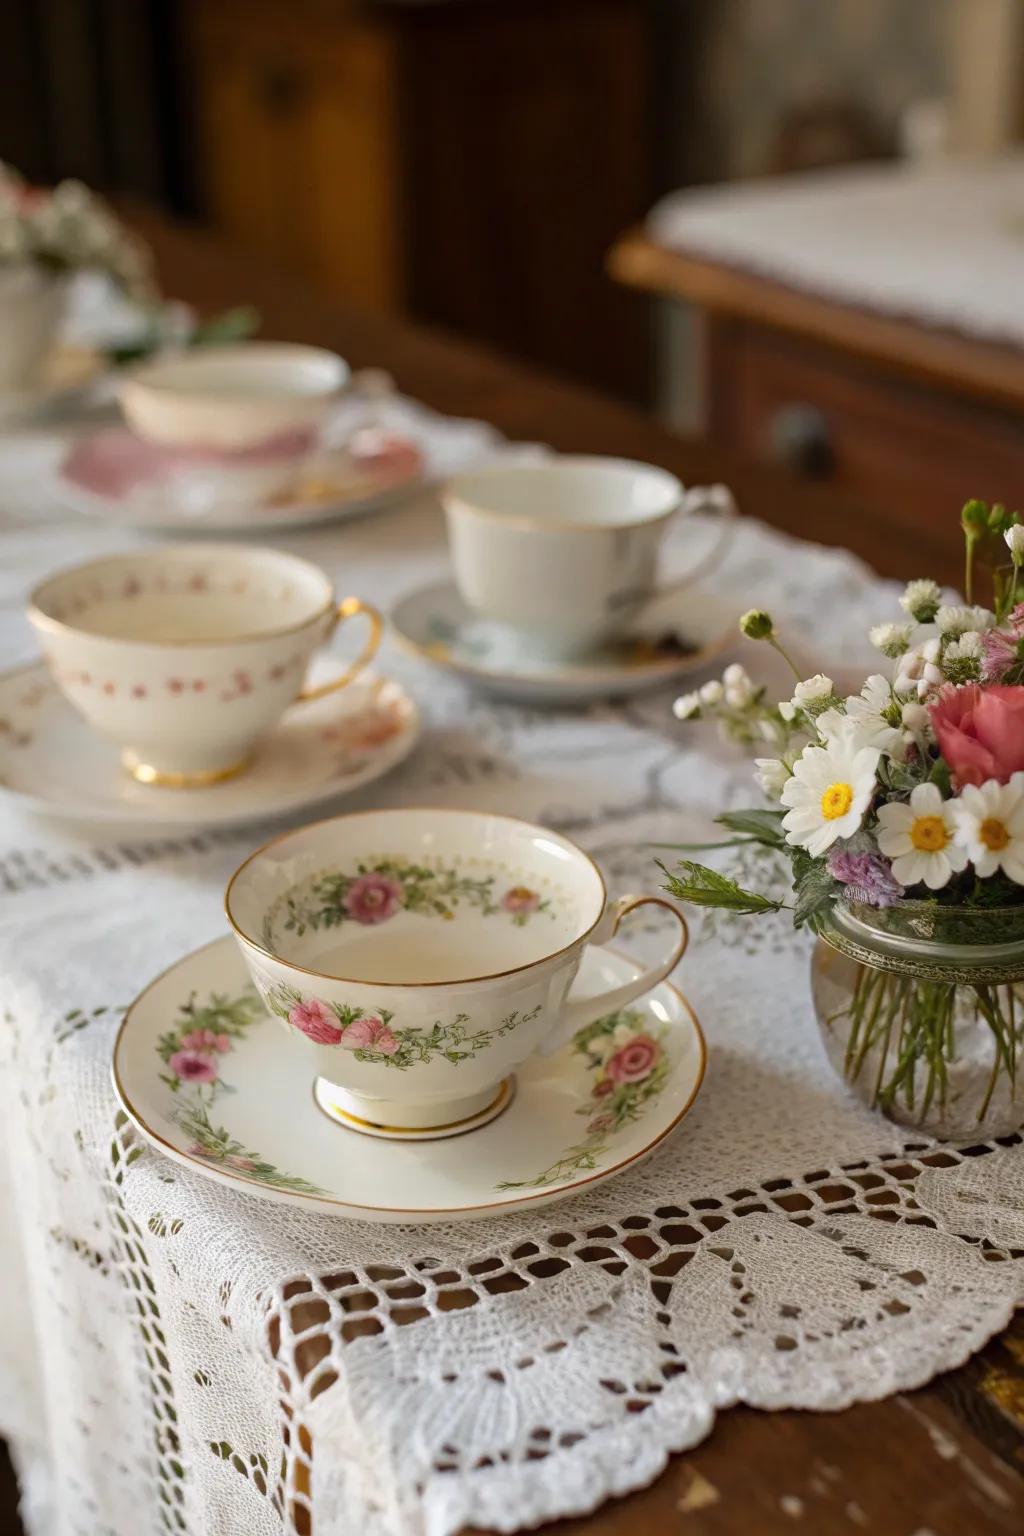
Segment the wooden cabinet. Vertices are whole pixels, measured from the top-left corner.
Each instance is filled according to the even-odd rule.
[[[403,310],[622,394],[642,398],[649,383],[647,317],[642,302],[612,285],[604,271],[604,252],[622,224],[639,216],[656,192],[651,29],[655,0],[333,0],[191,0],[184,11],[200,206],[215,227],[278,258],[327,293],[379,309]]]

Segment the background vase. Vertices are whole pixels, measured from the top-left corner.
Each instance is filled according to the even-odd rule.
[[[13,265],[0,265],[0,392],[14,391],[30,387],[38,381],[43,366],[56,338],[57,329],[63,314],[66,292],[66,280],[33,263],[21,263]]]
[[[858,1096],[892,1120],[942,1139],[1005,1136],[1024,1125],[1024,1085],[1017,1071],[1024,1041],[1024,907],[997,909],[944,907],[930,901],[907,901],[883,911],[858,904],[837,904],[823,929],[812,958],[812,990],[817,1020],[830,1061]]]

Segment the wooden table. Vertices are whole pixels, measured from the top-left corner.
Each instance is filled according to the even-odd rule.
[[[791,484],[810,481],[887,520],[891,535],[902,542],[908,533],[924,549],[936,539],[949,548],[956,537],[955,512],[970,496],[1024,505],[1024,350],[978,339],[909,318],[874,312],[690,252],[666,249],[638,231],[620,239],[609,256],[611,274],[627,285],[687,302],[699,316],[704,432],[720,451],[748,463],[773,463],[786,470]]]
[[[1001,1536],[1024,1528],[1024,1316],[963,1368],[938,1379],[924,1389],[838,1413],[727,1411],[704,1444],[673,1460],[655,1485],[586,1517],[544,1528],[568,1536],[665,1536],[859,1536]],[[804,536],[847,543],[895,574],[914,574],[929,564],[919,538],[905,545],[869,522],[847,524],[813,488],[791,487],[776,475],[746,471],[667,434],[635,413],[574,387],[555,383],[472,348],[393,320],[357,314],[302,292],[246,254],[201,235],[170,228],[150,215],[134,220],[154,245],[165,287],[209,310],[252,300],[265,314],[265,334],[334,346],[356,364],[388,367],[402,389],[443,411],[487,418],[512,437],[544,440],[564,449],[621,454],[657,462],[694,482],[720,476],[734,485],[746,509]]]

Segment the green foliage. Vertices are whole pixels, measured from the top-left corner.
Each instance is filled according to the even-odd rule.
[[[820,932],[822,924],[840,889],[830,873],[824,860],[811,858],[805,851],[797,849],[793,861],[794,886],[796,901],[793,910],[793,922],[795,927],[807,926],[814,933]]]
[[[680,874],[674,874],[659,860],[659,866],[669,879],[664,889],[676,899],[700,906],[724,909],[740,914],[755,915],[782,910],[787,904],[745,889],[726,876],[708,867],[689,860],[680,860],[678,866]]]
[[[753,808],[723,813],[715,818],[716,823],[732,831],[749,837],[755,841],[774,848],[786,847],[785,834],[782,828],[783,811]]]

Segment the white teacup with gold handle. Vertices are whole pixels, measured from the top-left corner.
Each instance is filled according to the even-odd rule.
[[[289,706],[343,687],[371,660],[379,644],[383,621],[374,607],[352,596],[337,602],[326,574],[312,563],[280,550],[234,544],[197,543],[167,546],[98,560],[53,575],[33,590],[27,616],[38,634],[52,674],[65,696],[96,730],[120,746],[124,765],[139,782],[175,787],[208,786],[245,768],[256,746]],[[333,680],[313,690],[303,687],[308,663],[341,623],[360,614],[370,629],[359,657]]]
[[[446,809],[405,809],[341,816],[282,835],[252,855],[233,876],[226,891],[226,911],[256,987],[307,1059],[317,1104],[337,1121],[374,1134],[454,1135],[499,1113],[511,1094],[510,1074],[534,1051],[552,1051],[588,1023],[623,1008],[666,978],[688,942],[684,918],[671,904],[652,894],[608,899],[601,872],[585,852],[556,832],[502,815]],[[669,908],[680,930],[666,957],[625,984],[593,997],[571,993],[585,945],[606,943],[627,913],[650,902]]]

